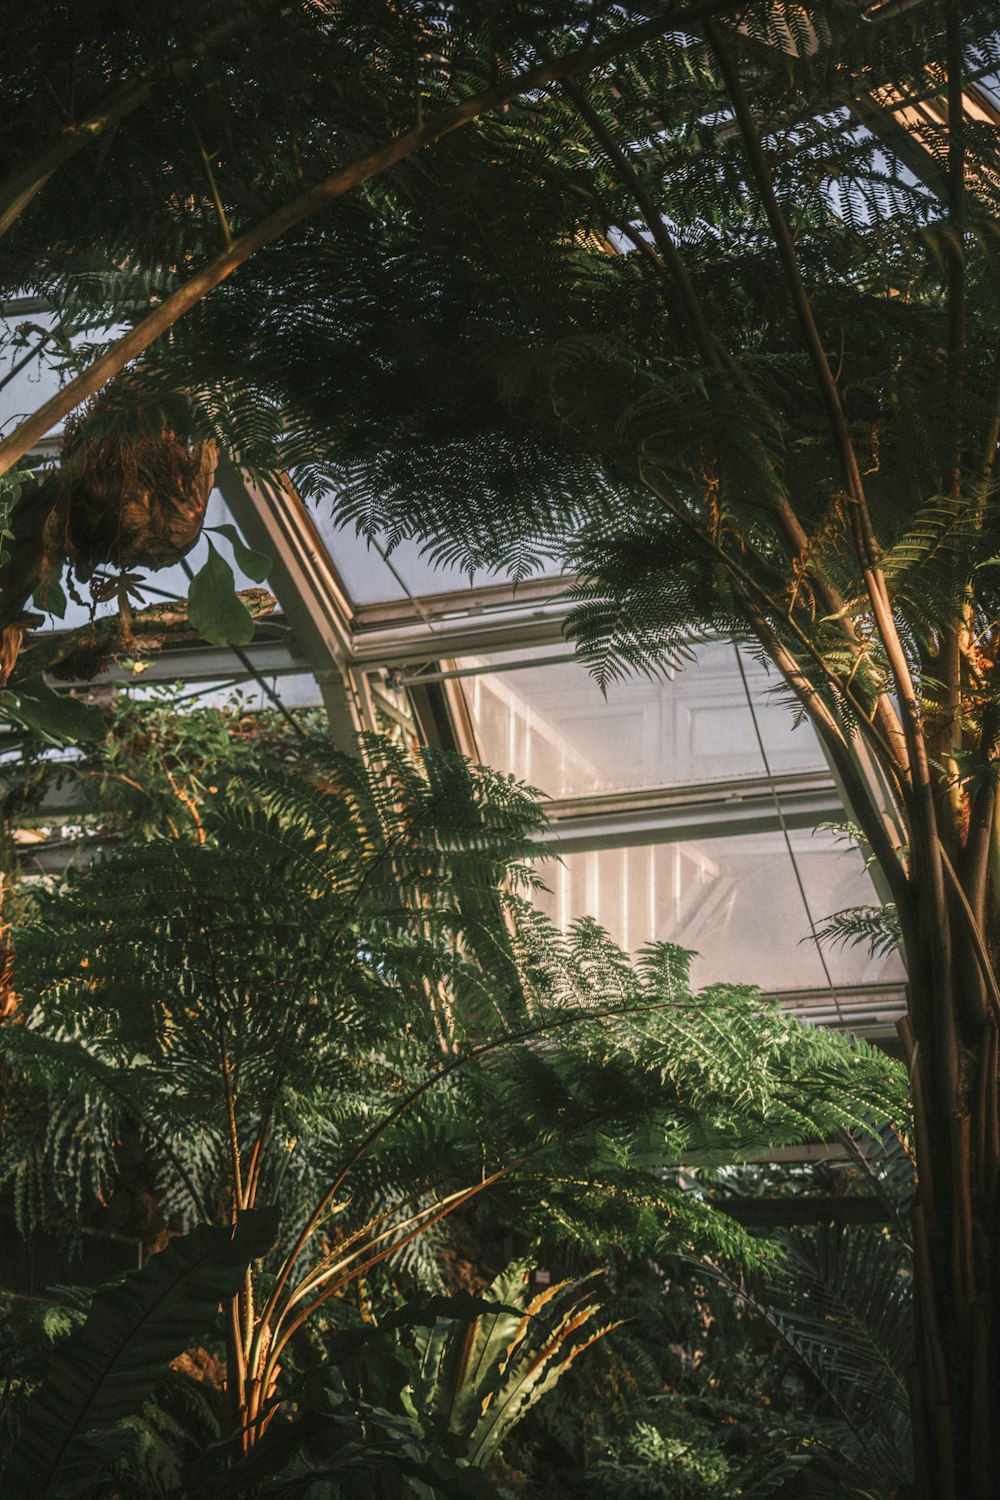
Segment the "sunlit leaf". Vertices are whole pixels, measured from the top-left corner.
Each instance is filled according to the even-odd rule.
[[[102,738],[107,728],[103,711],[67,694],[59,694],[49,687],[40,675],[26,680],[6,692],[0,700],[0,705],[9,716],[48,743],[61,744]]]

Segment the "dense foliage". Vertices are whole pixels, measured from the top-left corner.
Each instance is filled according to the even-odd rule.
[[[928,1494],[990,1496],[996,1488],[995,1407],[1000,1381],[1000,1341],[991,1313],[999,1262],[995,1208],[1000,1169],[996,682],[997,231],[996,33],[993,7],[927,2],[908,6],[741,6],[735,15],[692,17],[602,67],[491,115],[383,183],[379,201],[343,200],[336,235],[310,235],[309,255],[283,241],[151,355],[142,376],[151,392],[193,388],[236,336],[247,380],[227,416],[253,434],[261,467],[282,459],[307,489],[336,483],[338,514],[394,537],[420,535],[437,557],[525,570],[559,546],[579,576],[575,636],[600,677],[682,656],[691,637],[718,631],[755,641],[822,738],[891,897],[911,972],[909,1030],[922,1188],[916,1211],[920,1329],[915,1396],[928,1446],[917,1467]],[[284,332],[279,361],[269,337]]]
[[[557,1254],[601,1261],[710,1250],[734,1264],[764,1265],[770,1252],[670,1172],[671,1163],[723,1160],[901,1110],[899,1073],[887,1058],[785,1020],[749,989],[688,990],[685,953],[660,944],[632,963],[590,922],[561,938],[523,897],[540,812],[524,788],[455,757],[427,752],[419,766],[385,741],[370,741],[364,761],[324,751],[313,773],[239,770],[185,833],[134,844],[44,893],[18,937],[18,1008],[4,1030],[9,1089],[0,1157],[24,1229],[80,1225],[123,1172],[122,1143],[139,1138],[167,1228],[192,1231],[153,1257],[128,1294],[108,1291],[22,1411],[30,1385],[15,1386],[13,1492],[61,1494],[76,1472],[98,1472],[97,1433],[114,1427],[102,1464],[142,1467],[142,1443],[180,1480],[244,1452],[235,1485],[275,1476],[267,1494],[306,1493],[307,1474],[353,1465],[440,1482],[448,1494],[490,1458],[505,1432],[610,1321],[583,1283],[540,1294],[524,1311],[517,1267],[490,1294],[515,1322],[490,1325],[480,1305],[418,1300],[455,1286],[449,1220],[480,1199],[532,1257]],[[189,1388],[188,1398],[221,1447],[172,1433],[178,1393],[135,1423],[172,1357],[200,1338],[224,1352],[218,1403]],[[384,1331],[416,1325],[420,1375],[369,1327],[351,1332],[359,1304],[370,1324],[374,1295]],[[178,1302],[150,1339],[132,1320],[161,1306],[164,1276]],[[228,1275],[228,1313],[218,1326],[207,1315]],[[437,1319],[479,1318],[480,1333],[450,1333]],[[349,1371],[360,1357],[376,1361],[359,1390]],[[500,1354],[520,1326],[525,1358]],[[463,1353],[471,1336],[483,1344],[472,1368]]]
[[[130,328],[103,360],[57,343],[72,381],[58,402],[0,444],[0,467],[10,466],[57,417],[129,367],[92,415],[96,442],[151,413],[190,443],[215,442],[249,468],[290,468],[304,490],[335,491],[339,516],[394,538],[417,534],[438,557],[526,570],[560,548],[578,575],[575,637],[601,678],[683,656],[691,637],[717,630],[755,642],[820,734],[891,898],[910,969],[909,1053],[921,1187],[914,1214],[919,1319],[914,1397],[923,1493],[988,1500],[998,1487],[997,1199],[1000,1188],[997,620],[997,142],[995,6],[977,3],[636,6],[448,6],[240,6],[220,18],[195,4],[174,16],[94,12],[55,40],[63,9],[47,6],[16,29],[7,86],[21,111],[9,136],[1,274],[9,287],[39,290],[74,329]],[[30,481],[9,513],[22,549],[4,576],[4,671],[16,665],[32,546],[55,502]],[[43,684],[13,679],[6,708],[36,726],[54,722]],[[53,91],[71,127],[54,131],[46,114]]]

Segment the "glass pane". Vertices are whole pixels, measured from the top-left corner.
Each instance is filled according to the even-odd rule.
[[[696,662],[659,681],[634,676],[602,693],[585,667],[573,660],[491,672],[506,659],[498,656],[463,659],[461,667],[482,665],[484,672],[465,681],[465,693],[482,761],[535,785],[551,797],[583,796],[603,792],[763,775],[765,769],[732,644],[716,641],[699,647]],[[794,711],[770,692],[775,682],[755,661],[742,657],[770,769],[776,773],[825,768],[824,758],[811,726],[797,722]],[[565,646],[552,648],[551,654],[565,655]]]
[[[322,701],[319,687],[314,675],[300,672],[277,674],[261,673],[261,680],[274,696],[270,695],[256,679],[242,675],[237,679],[202,680],[195,683],[181,679],[170,684],[177,692],[178,712],[210,707],[222,709],[238,704],[242,712],[253,713],[276,708],[274,697],[287,708],[320,708]],[[149,684],[141,677],[125,683],[129,697],[137,702],[157,695],[162,684]]]
[[[595,917],[619,945],[633,952],[650,940],[668,940],[697,951],[691,974],[697,987],[719,981],[756,984],[767,990],[820,988],[828,984],[783,835],[775,833],[572,853],[560,863],[548,859],[538,865],[549,891],[539,894],[538,905],[562,927],[585,913]],[[813,922],[821,928],[829,915],[848,906],[875,904],[877,898],[860,856],[824,832],[792,831],[790,838]],[[845,986],[893,981],[903,977],[899,956],[871,960],[866,947],[833,948],[827,943],[822,950],[832,983]]]
[[[60,386],[59,375],[51,366],[47,357],[49,351],[42,342],[43,331],[54,329],[57,320],[54,315],[25,309],[21,314],[14,313],[0,319],[0,378],[5,382],[0,390],[0,436],[8,436],[22,420],[33,413],[57,392]],[[32,349],[38,350],[37,355],[30,358]]]
[[[331,519],[331,502],[321,498],[309,504],[313,518],[351,600],[358,604],[378,603],[468,589],[476,585],[488,585],[509,582],[507,571],[482,571],[472,575],[458,568],[436,563],[422,553],[423,543],[414,540],[404,541],[388,552],[384,538],[380,538],[381,550],[356,533],[352,525],[339,526]]]

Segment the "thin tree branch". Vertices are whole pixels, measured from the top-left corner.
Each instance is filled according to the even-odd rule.
[[[342,1278],[329,1285],[300,1312],[279,1338],[274,1338],[263,1373],[262,1386],[266,1389],[272,1372],[282,1351],[298,1329],[314,1314],[316,1310],[338,1292],[342,1286],[364,1274],[470,1200],[514,1171],[528,1159],[532,1152],[525,1152],[471,1187],[449,1197],[442,1206],[432,1205],[433,1213],[399,1240],[393,1242],[344,1274]]]
[[[564,79],[562,88],[630,192],[642,213],[659,255],[657,262],[675,283],[680,293],[700,355],[710,369],[718,373],[730,368],[731,362],[727,352],[715,339],[684,261],[663,218],[628,154],[619,144],[581,88],[570,79]],[[810,551],[808,536],[779,485],[775,483],[772,503],[776,524],[794,558],[807,559]],[[845,617],[846,601],[821,573],[813,573],[813,584],[822,599],[827,613],[837,619],[847,637],[856,643],[857,637],[853,623]],[[628,225],[622,230],[634,244],[649,249],[647,242]]]
[[[964,240],[966,223],[965,171],[966,165],[961,20],[955,0],[946,0],[945,19],[948,127],[948,220],[951,238],[947,246],[947,298],[948,336],[945,401],[948,431],[947,471],[942,480],[942,491],[958,500],[962,495],[966,335],[966,281]],[[940,735],[943,744],[939,756],[948,759],[961,747],[959,708],[961,702],[963,645],[970,635],[972,601],[967,587],[966,595],[949,619],[942,633],[939,674],[944,684],[944,721]],[[948,787],[952,813],[952,839],[956,840],[965,812],[963,789],[954,774]]]
[[[922,797],[924,817],[928,825],[928,866],[933,875],[937,828],[925,745],[920,730],[920,706],[904,650],[897,632],[884,579],[878,564],[879,548],[870,519],[858,462],[840,397],[801,276],[794,244],[776,196],[760,138],[745,98],[738,70],[714,22],[706,21],[704,29],[718,61],[772,233],[777,246],[791,296],[826,410],[843,470],[852,530],[872,609],[904,705],[903,730],[915,788]]]

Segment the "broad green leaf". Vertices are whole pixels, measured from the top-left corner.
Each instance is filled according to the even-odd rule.
[[[271,570],[273,560],[268,555],[250,548],[243,540],[234,526],[227,523],[204,530],[223,535],[232,547],[236,563],[245,575],[257,583],[265,581]]]
[[[274,1219],[269,1213],[244,1214],[236,1230],[203,1225],[171,1243],[141,1270],[98,1292],[85,1323],[58,1347],[43,1383],[31,1401],[23,1429],[1,1483],[5,1500],[46,1500],[92,1493],[100,1478],[103,1435],[125,1418],[138,1413],[171,1362],[193,1338],[203,1335],[215,1319],[220,1302],[236,1293],[249,1263],[265,1252],[274,1239]]]
[[[245,645],[252,641],[255,629],[253,618],[237,595],[232,569],[209,542],[209,558],[191,582],[188,600],[188,613],[191,624],[210,642],[217,645]]]
[[[103,738],[106,730],[105,716],[99,708],[87,705],[72,696],[55,692],[39,675],[19,683],[0,697],[0,705],[7,715],[47,742],[56,745]]]
[[[60,619],[64,619],[67,606],[67,597],[60,581],[61,569],[47,580],[38,584],[33,595],[33,602],[36,608],[47,612]]]

